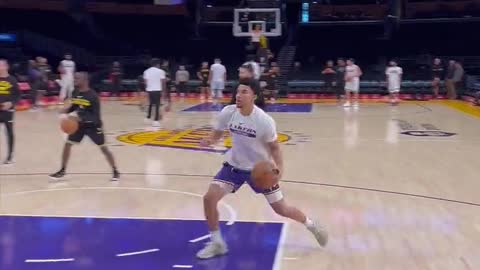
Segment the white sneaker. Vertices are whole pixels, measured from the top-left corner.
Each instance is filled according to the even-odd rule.
[[[344,103],[343,107],[350,107],[351,105],[351,103],[347,101],[347,102]]]
[[[152,124],[153,127],[160,127],[160,122],[158,121],[154,121]]]
[[[308,230],[313,234],[317,241],[322,247],[326,246],[326,245],[328,241],[328,234],[324,228],[315,222],[313,222],[313,226],[307,227]]]
[[[224,255],[229,252],[225,242],[221,241],[223,242],[210,242],[201,250],[196,254],[197,258],[202,259],[208,259],[219,256]]]
[[[359,108],[359,106],[358,102],[355,102],[353,105],[354,108],[357,109]]]

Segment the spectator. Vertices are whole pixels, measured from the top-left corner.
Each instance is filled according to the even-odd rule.
[[[28,80],[30,87],[30,92],[32,104],[32,109],[30,110],[34,111],[37,110],[38,106],[37,107],[37,102],[39,94],[39,88],[41,84],[42,80],[40,71],[38,70],[36,61],[34,60],[29,60],[28,63],[28,68],[27,72]]]
[[[256,62],[255,61],[254,57],[250,56],[247,57],[247,62],[246,62],[242,65],[248,65],[252,67],[253,73],[253,77],[255,80],[259,80],[261,76],[260,67],[260,65]]]
[[[181,97],[186,97],[184,96],[188,95],[188,90],[186,85],[190,78],[190,74],[189,73],[186,69],[184,65],[181,65],[176,73],[176,82],[177,88],[179,92]]]
[[[334,69],[334,65],[333,61],[329,60],[328,62],[327,60],[326,66],[323,70],[322,72],[323,78],[325,85],[325,89],[327,92],[331,92],[333,87],[333,85],[335,80],[336,72]]]
[[[214,60],[214,63],[210,68],[209,80],[211,85],[211,96],[215,99],[219,99],[223,97],[223,91],[225,88],[226,77],[227,75],[225,66],[220,62],[222,61],[218,58]]]
[[[121,90],[122,81],[123,73],[120,63],[118,61],[114,61],[112,65],[110,76],[112,87],[112,96],[120,97],[119,96],[119,94]]]
[[[336,98],[339,103],[344,92],[345,84],[345,79],[344,81],[345,76],[346,66],[345,60],[343,58],[339,58],[337,61],[336,73],[335,90]]]
[[[463,86],[464,71],[463,67],[460,62],[456,61],[455,64],[455,66],[453,78],[452,77],[454,87],[453,99],[457,99],[457,93],[458,93],[462,94]]]
[[[435,58],[433,62],[432,71],[432,90],[434,94],[434,99],[438,98],[439,94],[440,82],[441,81],[443,76],[444,70],[441,60],[439,58]]]
[[[454,60],[450,60],[448,65],[446,77],[445,84],[447,91],[447,97],[450,99],[454,99],[456,98],[456,94],[455,85],[453,80],[455,71],[455,62]]]

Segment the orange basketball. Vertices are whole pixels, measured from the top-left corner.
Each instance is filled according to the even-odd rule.
[[[62,119],[60,125],[63,132],[70,135],[71,134],[75,133],[78,129],[79,126],[77,118],[72,116],[69,116],[69,117]]]
[[[253,183],[257,188],[266,190],[271,188],[278,184],[279,179],[278,178],[278,170],[272,162],[268,161],[261,161],[256,163],[251,173],[251,176]]]

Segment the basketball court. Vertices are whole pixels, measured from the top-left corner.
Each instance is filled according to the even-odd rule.
[[[203,221],[202,197],[230,145],[229,140],[213,149],[201,149],[198,144],[200,139],[208,134],[208,128],[221,105],[176,102],[173,110],[166,115],[160,131],[143,125],[143,114],[137,107],[109,101],[103,103],[103,115],[109,143],[122,173],[122,180],[117,183],[110,182],[110,169],[99,149],[87,139],[72,151],[67,181],[54,183],[46,176],[59,168],[64,136],[58,128],[59,121],[55,111],[46,109],[38,113],[18,112],[16,119],[17,145],[15,166],[0,167],[0,221],[1,269],[95,269],[245,269],[446,269],[478,269],[480,265],[480,210],[478,166],[478,154],[480,150],[480,111],[464,102],[410,102],[394,107],[378,103],[363,103],[358,111],[348,110],[329,102],[289,104],[281,103],[267,108],[276,121],[286,166],[281,185],[288,201],[297,205],[328,228],[331,240],[325,249],[320,248],[310,233],[302,226],[276,216],[262,196],[255,195],[246,185],[237,194],[227,197],[220,206],[223,232],[231,250],[227,256],[207,261],[198,261],[194,254],[208,241],[207,228]],[[3,129],[0,153],[5,154]]]

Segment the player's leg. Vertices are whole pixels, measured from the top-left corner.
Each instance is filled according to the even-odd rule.
[[[12,115],[11,119],[5,122],[6,131],[7,137],[7,151],[8,149],[7,157],[4,163],[5,164],[13,164],[13,160],[14,142],[14,122],[12,118],[13,117],[13,113],[11,113]]]
[[[353,106],[354,108],[358,108],[359,106],[359,84],[356,84],[354,90],[352,94],[353,94]]]
[[[345,100],[344,107],[350,107],[351,105],[351,90],[346,88],[345,91]]]
[[[438,78],[434,78],[432,82],[432,89],[434,96],[435,99],[438,98],[439,94],[439,87],[440,79]]]
[[[33,82],[31,83],[30,84],[30,91],[32,106],[31,110],[33,111],[37,109],[37,103],[38,97],[39,85],[37,82]]]
[[[317,241],[321,246],[325,246],[328,241],[328,235],[325,229],[305,215],[302,211],[295,207],[287,204],[285,200],[281,194],[281,191],[278,191],[272,194],[265,195],[271,206],[274,211],[279,215],[296,221],[306,226],[306,227],[315,237]]]
[[[147,115],[145,120],[146,122],[150,120],[151,119],[152,109],[154,105],[153,103],[154,97],[153,99],[154,92],[152,91],[148,91],[148,104]]]
[[[64,74],[61,79],[60,87],[61,85],[61,87],[59,95],[59,102],[62,103],[63,103],[67,96],[67,92],[69,87],[68,79]]]
[[[58,180],[63,178],[66,174],[66,170],[71,153],[71,149],[74,144],[79,144],[82,140],[85,134],[85,131],[83,127],[79,127],[77,131],[74,133],[68,136],[67,140],[64,145],[61,162],[61,166],[60,170],[54,173],[49,175],[49,177],[55,180]]]
[[[158,127],[160,126],[159,120],[160,118],[160,111],[161,95],[161,91],[155,91],[153,96],[154,100],[153,101],[155,108],[155,116],[153,124],[153,126]],[[168,95],[169,95],[168,91],[167,94]]]
[[[85,134],[99,147],[106,159],[112,169],[112,176],[111,180],[116,181],[120,180],[120,174],[117,168],[113,155],[106,145],[105,144],[105,135],[102,127],[100,126],[93,126],[95,127],[90,127],[86,129]]]
[[[68,80],[67,93],[67,98],[71,98],[73,94],[74,88],[74,79],[73,77]]]
[[[222,236],[219,226],[219,219],[218,204],[222,198],[233,191],[233,187],[221,182],[215,181],[209,186],[209,188],[203,199],[204,213],[207,223],[208,228],[210,233],[210,237],[211,241],[207,245],[207,246],[198,252],[197,252],[196,256],[201,259],[208,259],[217,256],[225,254],[228,252],[227,246]]]
[[[228,253],[227,246],[222,236],[219,226],[219,219],[218,204],[222,198],[228,194],[233,192],[244,183],[244,179],[248,178],[249,173],[247,172],[243,173],[235,172],[235,168],[225,163],[221,170],[216,175],[207,192],[203,197],[205,218],[206,218],[211,237],[211,242],[208,243],[206,247],[201,250],[197,253],[197,257],[201,259],[207,259]]]

